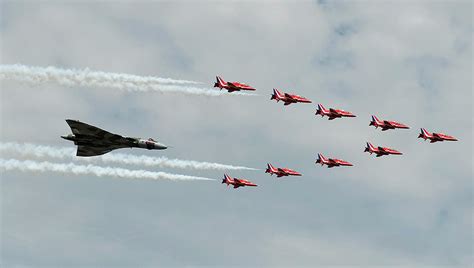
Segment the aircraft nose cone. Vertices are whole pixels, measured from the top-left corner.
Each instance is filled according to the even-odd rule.
[[[74,140],[74,135],[69,135],[71,134],[67,135],[64,135],[60,136],[61,138],[72,141]]]
[[[164,150],[162,149],[166,149],[169,148],[165,145],[160,143],[155,143],[155,149]]]

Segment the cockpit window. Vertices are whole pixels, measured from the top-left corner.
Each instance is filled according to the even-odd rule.
[[[154,139],[150,138],[147,140],[151,141],[156,142]]]

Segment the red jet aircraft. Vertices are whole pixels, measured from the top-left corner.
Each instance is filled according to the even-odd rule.
[[[270,164],[268,162],[267,167],[265,173],[270,173],[271,175],[276,174],[278,178],[284,176],[301,176],[303,175],[293,170],[286,168],[276,168]]]
[[[375,126],[376,128],[381,127],[381,131],[385,131],[389,129],[394,129],[398,128],[403,129],[408,129],[410,128],[406,125],[393,121],[389,121],[385,120],[381,121],[374,115],[372,115],[372,120],[369,125],[370,126]]]
[[[299,103],[297,102],[306,103],[311,103],[312,101],[304,97],[302,97],[298,95],[294,95],[286,93],[282,93],[277,89],[274,88],[273,90],[273,94],[271,96],[271,100],[275,99],[277,102],[282,101],[284,102],[284,105],[289,105],[293,103]]]
[[[376,155],[376,157],[381,157],[380,156],[393,154],[396,155],[402,155],[402,153],[394,149],[378,146],[380,147],[374,147],[371,143],[367,142],[367,146],[364,151],[365,152],[369,152],[370,154],[375,153]]]
[[[432,143],[440,141],[457,141],[459,140],[451,136],[441,133],[430,133],[423,128],[421,128],[421,132],[418,137],[418,138],[422,138],[425,140],[429,139],[430,141],[430,143]]]
[[[321,154],[319,152],[318,157],[316,163],[320,163],[322,167],[325,164],[329,168],[331,168],[335,166],[353,166],[353,164],[343,160],[330,158],[326,158]]]
[[[329,117],[328,120],[332,120],[336,118],[347,117],[356,117],[355,115],[347,111],[336,109],[330,108],[328,111],[322,104],[318,104],[318,110],[316,111],[316,115],[320,114],[323,118],[325,115]]]
[[[229,184],[233,185],[233,189],[234,188],[249,186],[257,186],[257,184],[255,184],[249,181],[249,180],[234,178],[232,178],[226,174],[224,174],[224,178],[222,181],[222,183],[226,183],[228,187]]]
[[[217,81],[214,85],[214,87],[219,87],[221,90],[224,89],[228,90],[228,92],[231,92],[243,90],[252,91],[256,90],[256,89],[251,87],[251,86],[241,83],[237,82],[225,82],[221,77],[217,76],[216,77]]]

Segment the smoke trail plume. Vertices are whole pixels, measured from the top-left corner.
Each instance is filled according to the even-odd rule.
[[[202,84],[199,82],[147,76],[141,76],[126,74],[101,72],[99,71],[92,71],[88,69],[76,70],[78,69],[62,69],[54,67],[38,67],[15,64],[13,65],[0,65],[0,79],[21,81],[33,84],[37,84],[51,82],[66,86],[73,86],[96,87],[113,88],[133,92],[148,92],[152,91],[165,93],[170,92],[199,95],[212,96],[220,96],[226,93],[208,88],[200,88],[191,85]],[[251,94],[239,93],[233,95],[253,95]]]
[[[85,175],[94,175],[100,177],[106,176],[123,178],[134,179],[168,180],[179,181],[189,181],[193,180],[208,181],[213,181],[214,179],[184,175],[161,172],[154,172],[142,170],[132,170],[120,168],[104,167],[89,165],[78,165],[71,163],[66,164],[46,162],[39,162],[28,160],[22,161],[15,159],[4,159],[0,158],[0,170],[5,171],[17,170],[25,172],[54,172],[66,174]]]
[[[207,162],[201,162],[188,160],[170,159],[163,157],[140,156],[120,153],[111,153],[91,158],[75,157],[76,149],[72,147],[58,147],[29,144],[28,143],[22,144],[11,142],[4,143],[0,142],[0,152],[12,152],[18,155],[25,156],[32,156],[40,158],[47,157],[47,158],[66,159],[70,160],[70,159],[90,162],[99,160],[105,163],[114,163],[134,165],[140,165],[153,167],[176,168],[202,170],[257,170],[257,169],[246,167]]]

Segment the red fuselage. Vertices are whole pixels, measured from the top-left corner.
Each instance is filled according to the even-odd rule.
[[[256,89],[248,85],[242,83],[236,82],[225,82],[221,77],[217,76],[216,79],[217,80],[214,86],[220,88],[221,90],[224,89],[228,90],[228,92],[239,91],[243,90],[252,91],[256,90]]]
[[[289,105],[293,103],[299,103],[297,102],[304,103],[311,103],[312,101],[304,97],[287,93],[281,92],[277,89],[273,89],[273,93],[271,96],[271,100],[275,99],[278,103],[280,101],[284,102],[284,105]]]
[[[278,176],[276,177],[289,176],[302,176],[302,174],[301,174],[296,171],[286,168],[276,168],[271,165],[272,164],[267,164],[267,168],[265,172],[266,173],[268,173],[272,175],[274,174]]]
[[[328,120],[332,120],[336,118],[349,117],[356,117],[355,115],[350,112],[338,109],[332,109],[334,108],[326,109],[322,104],[318,104],[318,108],[315,114],[317,115],[321,115],[322,117],[327,116],[328,116]]]
[[[259,186],[256,184],[251,182],[251,181],[244,179],[232,178],[226,174],[225,173],[223,181],[221,182],[229,185],[233,185],[233,188],[236,188],[248,186],[255,186],[253,187]]]
[[[376,116],[372,116],[372,119],[369,125],[370,126],[375,126],[376,128],[380,127],[382,131],[385,131],[389,129],[397,129],[395,128],[404,129],[409,129],[409,127],[407,125],[393,121],[383,120],[384,121],[379,120]]]
[[[426,129],[422,128],[418,138],[422,138],[425,140],[429,139],[431,143],[443,141],[459,141],[455,137],[441,133],[429,133]]]
[[[325,165],[329,168],[341,166],[354,166],[351,163],[340,159],[331,158],[327,158],[322,155],[323,154],[318,154],[318,158],[315,162],[321,164],[321,166]]]
[[[393,154],[394,155],[402,155],[402,153],[396,150],[391,148],[378,146],[379,147],[374,147],[371,143],[367,142],[367,145],[364,151],[365,152],[369,152],[370,154],[375,153],[377,157],[381,157],[380,156]]]

